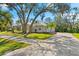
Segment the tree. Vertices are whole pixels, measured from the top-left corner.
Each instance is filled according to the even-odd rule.
[[[31,33],[32,27],[34,23],[38,16],[40,16],[41,14],[44,14],[45,12],[49,12],[52,8],[53,7],[53,4],[47,4],[47,5],[46,4],[42,4],[40,9],[40,6],[39,7],[37,6],[37,8],[35,8],[34,15],[36,16],[34,18],[30,26],[29,33]],[[39,4],[38,4],[39,5]],[[37,10],[36,10],[37,9]],[[43,16],[44,17],[44,16]]]
[[[1,31],[6,30],[8,31],[10,29],[8,28],[12,26],[12,20],[13,22],[12,17],[11,13],[7,12],[9,11],[3,11],[1,8],[0,11],[0,27]]]
[[[60,13],[63,17],[63,14],[69,12],[70,10],[70,4],[66,3],[59,3],[54,5],[56,5],[56,12]]]
[[[66,17],[64,17],[64,13],[65,14],[70,12],[70,4],[64,3],[58,3],[60,4],[56,4],[56,16],[55,20],[56,24],[56,31],[63,31],[61,32],[67,31],[67,25],[68,21],[67,23],[68,19],[67,21]]]
[[[43,20],[45,16],[44,15],[46,12],[49,12],[52,13],[54,16],[60,16],[62,21],[63,20],[63,16],[64,14],[70,11],[70,4],[67,4],[67,3],[61,3],[59,4],[60,3],[52,4],[52,3],[49,3],[49,4],[45,3],[45,4],[39,3],[38,4],[36,3],[35,5],[34,3],[30,3],[30,4],[27,3],[27,4],[24,4],[23,3],[21,4],[21,3],[12,3],[12,4],[7,4],[9,9],[13,11],[15,10],[20,21],[22,29],[23,34],[26,34],[27,33],[27,26],[28,26],[28,23],[29,21],[32,21],[30,22],[31,24],[29,28],[29,32],[28,33],[31,33],[32,28],[35,21],[36,21],[36,19],[40,16],[42,21]],[[62,25],[61,27],[62,27],[61,29],[63,28],[63,30],[66,29],[65,27],[62,26],[66,26],[67,25],[60,22],[60,24]],[[66,21],[66,19],[63,21],[62,22],[65,22]],[[56,25],[58,24],[58,23]],[[63,24],[63,25],[62,24]]]
[[[29,28],[29,33],[31,33],[32,28],[33,24],[37,18],[37,17],[43,13],[48,12],[48,10],[50,10],[52,6],[52,4],[27,4],[29,3],[25,4],[21,4],[17,3],[19,4],[13,3],[15,4],[11,3],[13,4],[7,4],[9,8],[9,9],[14,10],[16,11],[19,18],[22,26],[22,30],[24,34],[27,33],[27,24],[30,19],[31,19],[30,16],[31,15],[33,14],[34,18],[32,20],[31,24]]]

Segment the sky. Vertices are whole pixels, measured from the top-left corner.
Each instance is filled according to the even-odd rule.
[[[15,11],[12,11],[14,12],[10,12],[12,13],[14,17],[13,18],[15,24],[16,20],[18,20],[18,17]],[[79,3],[71,3],[71,8],[75,7],[79,7]],[[53,15],[50,13],[46,13],[46,17],[51,17],[49,18],[54,19]],[[3,5],[3,10],[8,10],[4,7]],[[36,18],[39,20],[40,18],[41,17]],[[33,17],[32,15],[31,17]]]
[[[79,7],[79,3],[71,3],[71,7]]]

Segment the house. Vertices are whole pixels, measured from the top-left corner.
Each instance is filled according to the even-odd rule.
[[[51,29],[47,28],[47,25],[45,23],[39,22],[36,21],[33,25],[32,30],[32,32],[35,32],[42,33],[40,32],[45,33],[50,33],[48,32],[52,33],[50,32],[55,32],[55,29]]]
[[[55,31],[55,29],[51,29],[47,28],[46,24],[45,23],[36,21],[33,25],[32,30],[33,33],[54,33]],[[27,33],[29,30],[30,23],[28,23],[27,29],[28,29]],[[19,29],[21,29],[21,26],[19,25],[15,26]]]

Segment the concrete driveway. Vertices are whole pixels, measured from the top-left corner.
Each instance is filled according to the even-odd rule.
[[[75,38],[71,35],[73,34],[67,33],[58,33],[54,36],[56,37],[52,37],[46,40],[42,41],[38,41],[34,44],[31,45],[31,46],[24,48],[13,51],[4,55],[5,56],[79,56],[79,43],[78,39]]]

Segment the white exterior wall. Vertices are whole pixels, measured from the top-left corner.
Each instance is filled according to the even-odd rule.
[[[55,29],[49,29],[43,26],[35,26],[32,28],[32,32],[35,32],[36,29],[36,32],[51,32],[49,33],[55,32]],[[39,29],[40,27],[40,31]]]
[[[32,32],[35,32],[36,29],[36,32],[47,32],[47,31],[46,27],[42,26],[35,26],[32,28]]]

